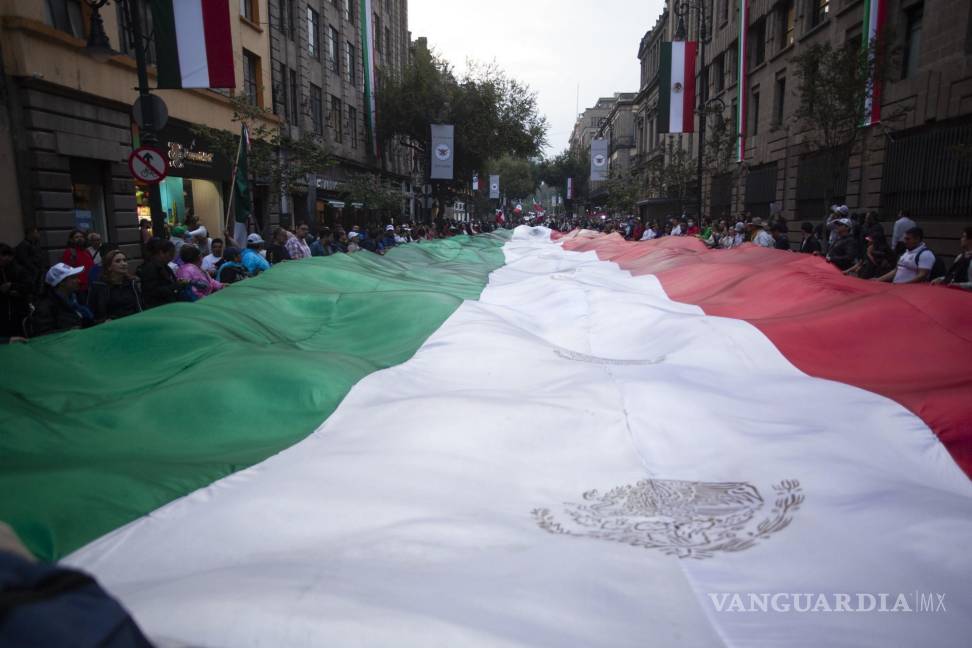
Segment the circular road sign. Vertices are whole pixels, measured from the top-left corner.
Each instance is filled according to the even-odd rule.
[[[128,161],[130,170],[134,178],[150,184],[157,184],[166,177],[168,170],[168,163],[164,156],[157,150],[147,147],[140,147],[132,152]]]

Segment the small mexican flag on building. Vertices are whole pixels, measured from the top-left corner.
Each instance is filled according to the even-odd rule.
[[[158,88],[165,89],[192,88],[236,88],[232,39],[229,16],[229,6],[226,0],[150,0],[155,33],[158,74]]]
[[[687,133],[694,132],[695,79],[695,67],[697,52],[697,42],[674,41],[662,43],[660,69],[658,133]]]

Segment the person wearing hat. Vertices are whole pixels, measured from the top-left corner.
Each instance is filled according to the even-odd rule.
[[[834,223],[834,230],[838,235],[828,250],[826,259],[844,272],[854,266],[860,256],[856,239],[852,235],[853,222],[848,218],[839,218]]]
[[[395,233],[395,229],[394,225],[388,224],[385,228],[383,237],[379,240],[379,247],[384,250],[387,250],[396,246],[396,242]]]
[[[173,227],[170,233],[170,241],[174,244],[176,256],[177,258],[182,246],[186,243],[186,239],[188,235],[188,231],[186,227],[178,224],[177,226]]]
[[[266,243],[258,233],[252,233],[247,236],[247,247],[242,253],[242,263],[247,272],[251,276],[255,276],[264,271],[270,269],[270,264],[260,253],[261,249]]]
[[[755,244],[762,247],[771,248],[775,247],[775,241],[772,235],[767,232],[761,218],[754,216],[748,224],[750,233],[750,241]]]
[[[860,261],[843,273],[850,276],[856,276],[862,279],[870,279],[884,275],[895,268],[895,259],[892,251],[888,246],[883,235],[877,236],[865,235],[866,250]]]
[[[80,287],[80,277],[84,269],[80,267],[72,267],[64,263],[57,263],[49,269],[45,276],[46,291],[44,296],[36,303],[34,311],[29,318],[27,328],[31,337],[90,326],[94,320],[92,312],[78,301],[78,294]]]
[[[347,233],[347,243],[346,245],[348,253],[352,253],[360,251],[362,249],[359,243],[360,235],[358,232],[352,230],[352,231]]]

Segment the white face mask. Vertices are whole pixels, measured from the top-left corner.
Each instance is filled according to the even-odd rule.
[[[266,258],[267,252],[265,249],[261,249],[260,251],[260,255],[264,258]]]

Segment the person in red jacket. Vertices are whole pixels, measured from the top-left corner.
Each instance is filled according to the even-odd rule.
[[[94,261],[86,246],[86,234],[80,230],[75,229],[69,234],[66,248],[62,256],[61,261],[71,267],[82,267],[84,271],[80,272],[78,295],[80,303],[86,303],[90,272],[94,265]]]

